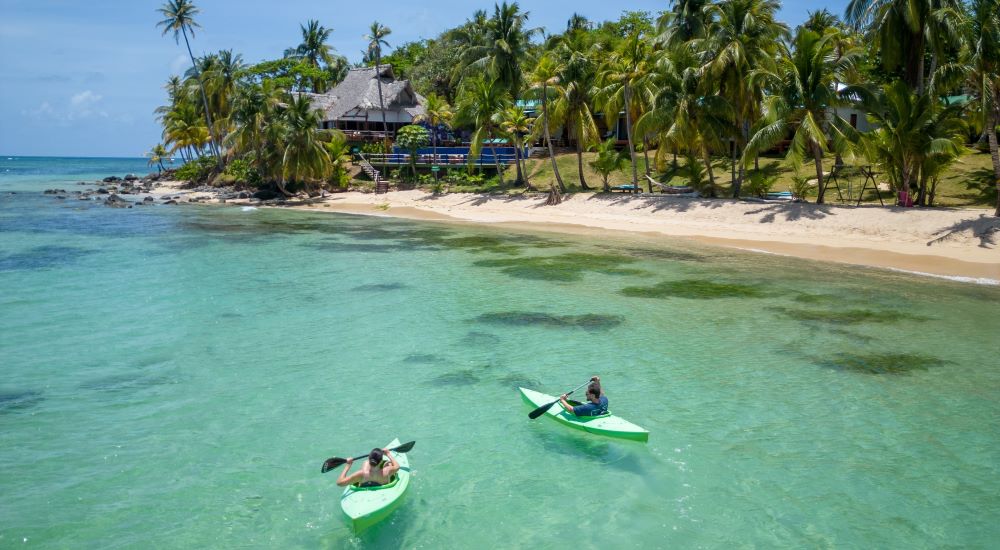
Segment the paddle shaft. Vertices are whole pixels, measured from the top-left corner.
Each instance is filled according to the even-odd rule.
[[[534,419],[542,415],[554,405],[560,401],[558,400],[552,402],[537,408],[529,414],[529,419]],[[572,394],[576,391],[590,384],[591,382],[589,379],[587,382],[581,385],[566,393],[567,396]]]
[[[321,472],[324,473],[342,465],[347,463],[347,459],[336,457],[331,457],[324,462]],[[412,449],[416,441],[402,444],[392,449],[389,449],[390,452],[394,452],[405,453]],[[355,457],[350,460],[360,460],[369,456],[368,454]]]

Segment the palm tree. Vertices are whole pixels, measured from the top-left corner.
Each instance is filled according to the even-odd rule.
[[[482,76],[465,79],[459,97],[456,121],[461,124],[469,124],[475,128],[471,141],[469,159],[470,164],[481,155],[483,142],[489,140],[495,163],[500,185],[504,184],[503,173],[493,140],[495,127],[493,116],[510,105],[510,101],[503,88],[494,81]]]
[[[524,136],[531,132],[535,119],[527,115],[524,109],[518,106],[509,106],[504,109],[494,114],[493,121],[501,131],[511,139],[516,151],[522,150]],[[531,186],[527,176],[527,171],[525,168],[524,173],[524,184],[526,189],[530,190]],[[517,153],[515,156],[515,162],[520,162]]]
[[[706,77],[718,83],[720,92],[729,102],[734,109],[733,183],[732,190],[734,198],[739,196],[745,170],[743,163],[736,167],[741,148],[748,142],[751,125],[757,117],[763,98],[763,89],[752,85],[749,74],[756,70],[773,70],[777,45],[788,33],[787,27],[776,20],[775,15],[779,5],[776,0],[724,0],[706,8],[713,19],[706,43]]]
[[[164,126],[163,133],[164,143],[171,146],[171,151],[181,151],[182,158],[190,160],[197,156],[209,140],[209,132],[204,120],[193,103],[189,102],[182,102],[164,116]]]
[[[1000,217],[1000,153],[997,140],[997,127],[1000,123],[1000,0],[971,0],[970,7],[969,43],[972,55],[972,87],[978,96],[983,127],[983,134],[988,144],[991,156],[994,178],[997,191],[997,203],[995,215]]]
[[[563,91],[560,85],[560,79],[559,75],[561,68],[552,56],[546,54],[539,61],[530,76],[529,84],[532,90],[539,91],[542,103],[542,130],[548,149],[554,176],[560,192],[565,193],[565,187],[558,169],[555,152],[552,142],[550,129],[551,115],[549,97],[549,89],[553,87],[553,92],[561,96]]]
[[[374,54],[376,79],[379,98],[379,106],[382,116],[384,139],[387,144],[388,141],[388,129],[384,105],[384,100],[382,90],[382,74],[381,61],[382,47],[390,47],[389,43],[383,39],[393,32],[389,28],[382,25],[376,21],[371,24],[369,33],[365,38],[369,40],[368,51]]]
[[[438,162],[437,148],[438,140],[438,130],[441,125],[449,125],[454,117],[451,107],[445,99],[435,94],[432,94],[427,97],[424,107],[426,111],[414,118],[414,123],[425,122],[431,126],[432,143],[434,163]]]
[[[284,116],[286,124],[281,166],[281,176],[278,180],[279,190],[286,196],[291,196],[285,186],[285,182],[305,181],[309,179],[321,179],[328,171],[330,159],[325,147],[319,136],[321,119],[319,111],[313,110],[309,99],[302,94],[293,98],[289,104]]]
[[[561,112],[568,132],[574,139],[576,147],[579,181],[582,189],[589,189],[584,175],[583,164],[583,151],[599,140],[599,133],[591,106],[593,102],[593,94],[596,89],[596,81],[597,73],[591,41],[587,31],[571,30],[563,38],[556,52],[564,59],[560,76],[561,83],[560,94],[555,101],[554,111]]]
[[[626,163],[624,156],[616,147],[616,141],[613,137],[598,145],[596,158],[589,163],[595,171],[602,176],[604,192],[609,193],[610,189],[609,179],[611,175],[623,169]]]
[[[147,155],[149,157],[148,164],[149,166],[158,165],[158,173],[162,173],[164,169],[163,162],[165,158],[169,158],[169,153],[163,144],[156,144]]]
[[[966,126],[960,115],[960,106],[940,106],[935,98],[914,93],[904,81],[897,80],[883,87],[878,95],[862,95],[862,106],[876,127],[874,131],[852,137],[859,140],[868,159],[881,166],[898,191],[908,191],[917,186],[922,188],[931,174],[921,172],[931,162],[937,163],[932,172],[943,170],[940,164],[946,158],[958,158],[965,136]]]
[[[169,0],[158,10],[165,18],[156,25],[163,27],[163,36],[172,31],[176,42],[179,43],[179,35],[183,35],[196,77],[201,87],[201,92],[204,105],[206,120],[211,139],[210,143],[217,158],[218,168],[222,169],[222,160],[215,135],[208,100],[187,35],[189,30],[194,37],[194,28],[201,26],[194,20],[194,16],[198,14],[199,10],[191,0]]]
[[[692,186],[699,187],[702,171],[696,165],[699,157],[704,164],[709,180],[707,193],[711,198],[716,196],[716,184],[711,159],[711,149],[722,147],[723,137],[731,127],[732,110],[726,99],[715,92],[713,85],[704,78],[704,71],[697,52],[685,44],[668,48],[663,51],[657,65],[660,81],[652,109],[643,115],[636,123],[637,131],[658,133],[660,144],[669,145],[675,152],[679,150],[686,154]],[[661,158],[666,147],[661,147],[659,154]]]
[[[708,0],[676,0],[670,10],[663,12],[657,23],[659,35],[658,39],[665,47],[673,47],[687,44],[692,40],[704,38],[710,22],[706,7],[711,2]]]
[[[805,27],[800,27],[795,38],[793,52],[781,44],[781,55],[776,73],[760,70],[753,73],[750,78],[765,80],[764,86],[780,92],[766,100],[764,125],[757,130],[744,151],[744,164],[749,156],[758,154],[786,137],[790,129],[795,130],[787,156],[797,170],[803,158],[812,156],[815,165],[818,188],[817,204],[823,204],[825,191],[823,156],[827,150],[828,132],[832,135],[834,143],[841,151],[847,142],[843,132],[846,122],[837,115],[832,115],[832,123],[828,124],[829,108],[839,102],[834,83],[864,54],[860,48],[837,55],[832,44],[833,34],[821,35]]]
[[[847,6],[845,20],[857,28],[867,27],[874,47],[878,49],[883,68],[890,72],[901,69],[903,80],[920,95],[924,94],[926,79],[925,56],[930,46],[933,65],[947,44],[957,42],[959,32],[958,23],[961,19],[961,0],[851,0]]]
[[[298,46],[285,50],[285,57],[303,60],[309,65],[316,68],[320,68],[324,65],[328,67],[333,67],[338,64],[339,57],[334,54],[334,48],[326,44],[334,29],[324,27],[316,20],[310,20],[304,25],[300,25],[302,36],[302,41]],[[320,78],[315,78],[312,87],[314,93],[323,93],[326,88],[326,82]]]
[[[633,33],[612,53],[602,69],[600,78],[604,85],[600,90],[599,95],[604,101],[605,118],[610,125],[611,120],[617,120],[617,114],[624,110],[626,121],[627,138],[632,168],[632,185],[638,186],[637,164],[633,134],[633,124],[632,113],[636,104],[635,90],[642,86],[650,71],[649,60],[650,53],[649,46],[638,33]]]
[[[486,71],[514,100],[518,99],[523,86],[523,74],[521,63],[527,56],[531,37],[540,31],[536,29],[525,29],[529,14],[521,11],[517,2],[509,4],[505,1],[501,4],[495,4],[493,16],[487,21],[484,29],[485,35],[482,39],[471,42],[463,57],[464,71]]]

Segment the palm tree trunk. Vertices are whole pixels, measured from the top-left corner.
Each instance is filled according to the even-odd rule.
[[[1000,121],[1000,113],[998,113],[998,107],[994,106],[990,120],[987,139],[988,140],[997,192],[997,204],[995,212],[995,217],[1000,217],[1000,149],[998,149],[998,142],[997,138],[996,127]],[[994,90],[994,97],[997,98],[996,93],[1000,92],[1000,90]]]
[[[582,130],[582,129],[582,122],[578,130],[578,139],[576,140],[576,144],[578,164],[578,169],[580,184],[582,189],[586,190],[590,189],[586,182],[584,175],[583,166]]]
[[[376,57],[376,66],[375,75],[377,84],[377,88],[379,96],[379,103],[383,125],[383,155],[387,154],[389,140],[388,135],[386,114],[384,109],[384,105],[381,82],[380,65],[380,47],[375,49]],[[385,160],[383,160],[383,174],[385,172]],[[387,158],[383,156],[383,159]]]
[[[493,141],[492,134],[488,133],[489,138],[490,142],[490,148],[493,155],[499,181],[500,185],[503,186],[504,184],[503,174],[500,163],[499,158],[496,151],[496,147]]]
[[[527,164],[527,158],[522,155],[522,159],[524,179],[524,183],[526,191],[533,190],[529,180],[529,176]],[[521,154],[524,148],[524,143],[519,141],[518,140],[517,147],[518,154]]]
[[[650,176],[651,174],[649,157],[648,153],[649,145],[648,139],[644,135],[643,140],[644,149],[645,171],[645,175]],[[650,185],[649,193],[652,193],[651,184]]]
[[[709,196],[714,199],[717,196],[715,179],[712,167],[710,154],[707,147],[703,144],[701,148],[702,149],[702,153],[709,179]]]
[[[824,204],[825,184],[823,176],[822,151],[818,144],[812,141],[811,146],[813,152],[814,160],[817,173],[818,187],[818,191],[817,204]]]
[[[630,89],[627,83],[624,86],[625,111],[627,138],[630,153],[630,157],[632,169],[632,185],[638,188],[637,162],[633,140],[631,120],[628,107],[630,103]]]
[[[199,86],[203,100],[208,130],[210,134],[212,150],[217,160],[218,168],[222,170],[222,163],[221,154],[217,147],[214,127],[209,106],[200,71],[197,66],[197,64],[192,52],[186,32],[186,26],[182,26],[182,32],[185,42]]]
[[[524,185],[525,180],[522,169],[521,160],[521,155],[519,149],[517,148],[515,140],[512,137],[512,145],[514,145],[514,151],[516,171],[516,185]]]
[[[566,189],[559,172],[551,139],[549,121],[549,115],[547,105],[547,85],[543,84],[543,115],[544,119],[543,124],[544,132],[555,179],[561,192],[565,193]]]

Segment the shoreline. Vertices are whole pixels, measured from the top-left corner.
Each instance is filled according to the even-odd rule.
[[[1000,219],[992,217],[987,209],[953,209],[919,210],[913,208],[824,205],[805,203],[767,203],[679,198],[662,195],[569,195],[559,206],[544,206],[545,197],[459,194],[436,195],[416,190],[377,195],[355,192],[329,194],[321,198],[288,201],[285,205],[273,206],[255,200],[231,199],[206,204],[283,208],[313,212],[329,212],[517,228],[535,231],[601,236],[609,232],[630,234],[651,242],[664,237],[685,239],[715,246],[845,264],[867,266],[983,284],[1000,285]],[[164,182],[153,192],[158,195],[191,195],[210,200],[213,194],[182,189],[177,182]]]

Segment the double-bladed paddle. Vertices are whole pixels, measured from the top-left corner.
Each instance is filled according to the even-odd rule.
[[[547,411],[554,405],[559,402],[558,398],[557,400],[541,406],[532,411],[529,415],[529,419],[535,419],[543,414]],[[591,383],[589,379],[587,382],[570,391],[565,394],[567,396],[572,394],[576,391]]]
[[[325,461],[320,472],[325,473],[346,463],[347,459],[336,457],[331,457]],[[388,451],[399,453],[405,453],[411,450],[415,444],[415,441],[411,441],[388,450]],[[356,457],[352,460],[359,460],[365,458],[370,455],[367,454]]]

